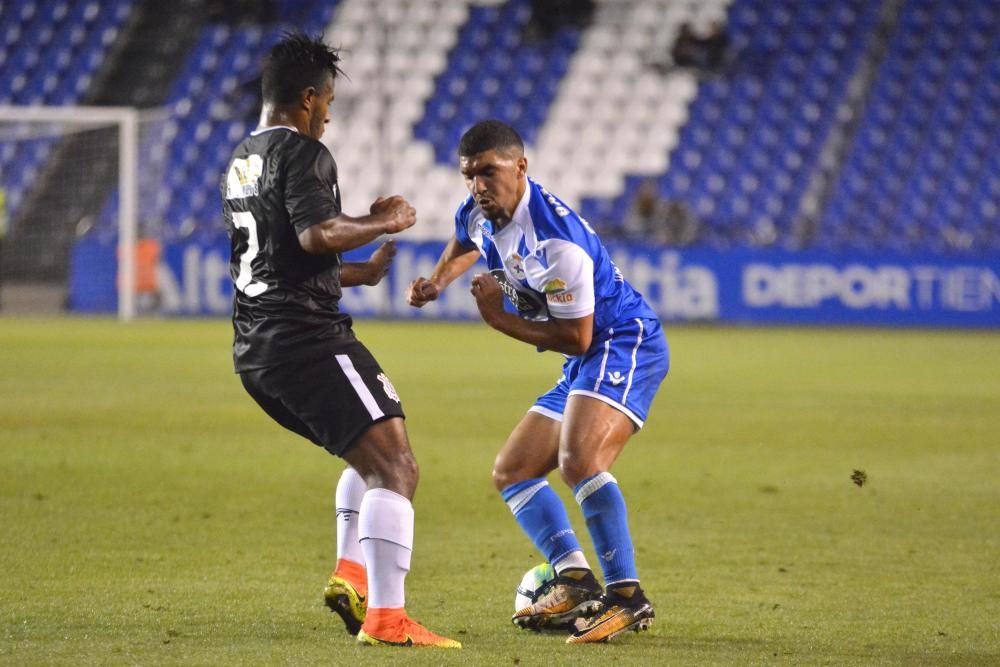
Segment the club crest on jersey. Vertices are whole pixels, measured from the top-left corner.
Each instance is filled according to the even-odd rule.
[[[518,254],[513,254],[510,258],[509,268],[512,274],[519,280],[525,280],[526,276],[523,264],[523,258]]]
[[[376,377],[381,383],[386,394],[390,399],[398,403],[401,402],[392,382],[388,378],[385,373],[381,373]]]
[[[258,182],[263,172],[263,161],[259,155],[254,154],[244,158],[234,159],[227,175],[227,199],[236,199],[257,196],[259,192],[259,186]]]

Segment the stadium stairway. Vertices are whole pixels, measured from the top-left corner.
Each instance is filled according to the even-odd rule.
[[[600,3],[592,25],[584,34],[533,151],[535,156],[532,171],[537,179],[588,218],[596,216],[598,224],[608,221],[609,213],[585,198],[611,198],[624,194],[629,176],[653,176],[666,171],[669,152],[677,142],[679,129],[687,119],[688,106],[698,90],[696,79],[690,72],[677,70],[664,74],[650,66],[666,57],[681,25],[686,22],[710,22],[724,18],[727,1],[704,2],[697,5],[666,0],[646,0],[626,4],[610,2]]]
[[[703,78],[676,146],[670,154],[669,169],[657,178],[662,198],[687,203],[703,222],[703,241],[714,246],[785,244],[791,239],[792,222],[798,214],[800,200],[829,129],[836,108],[876,19],[878,4],[852,0],[824,5],[783,0],[736,0],[728,14],[726,29],[731,39],[731,56],[725,72]],[[640,179],[629,178],[623,195],[608,202],[594,204],[596,222],[612,225],[626,214]]]
[[[531,175],[575,206],[588,193],[618,194],[623,190],[625,173],[660,173],[666,166],[666,154],[684,118],[687,104],[695,92],[695,80],[685,72],[662,77],[643,65],[668,49],[680,23],[694,18],[713,19],[724,15],[726,2],[718,0],[695,7],[669,0],[640,0],[625,7],[613,1],[598,2],[592,26],[582,31],[570,27],[548,37],[530,38],[526,29],[532,13],[528,1],[438,3],[434,0],[392,0],[374,7],[363,0],[344,0],[327,33],[343,41],[345,65],[353,81],[340,86],[334,121],[324,140],[334,153],[342,174],[345,210],[364,210],[379,193],[398,192],[412,201],[420,214],[420,224],[408,233],[412,238],[438,238],[450,235],[454,210],[466,192],[457,171],[457,144],[462,132],[478,119],[496,117],[516,125],[526,140]],[[383,67],[388,77],[383,91],[374,81]],[[381,34],[372,26],[376,13],[387,29]]]
[[[823,218],[820,243],[829,248],[885,249],[903,252],[995,252],[1000,250],[1000,78],[1000,6],[994,0],[967,0],[955,3],[914,0],[906,3],[847,161]]]
[[[341,79],[325,141],[339,163],[346,212],[362,213],[379,194],[401,193],[414,203],[421,219],[408,238],[442,238],[451,234],[453,210],[465,194],[454,156],[460,134],[477,119],[494,116],[515,124],[525,135],[532,175],[605,230],[621,223],[643,181],[653,179],[664,198],[687,203],[703,221],[703,242],[716,247],[790,245],[811,177],[822,166],[835,184],[816,239],[820,247],[955,251],[996,248],[1000,171],[998,160],[998,9],[992,0],[964,0],[959,3],[907,0],[869,97],[842,170],[818,163],[846,94],[875,31],[881,3],[851,0],[825,4],[792,0],[633,0],[597,0],[591,25],[532,35],[530,0],[356,0],[275,2],[276,22],[210,25],[200,32],[165,100],[170,116],[144,141],[145,168],[163,177],[146,178],[142,216],[147,232],[162,238],[220,235],[215,190],[230,149],[258,122],[257,59],[287,26],[326,34],[342,48],[348,78]],[[652,66],[669,53],[681,24],[724,20],[731,43],[727,68],[707,74]],[[38,69],[42,49],[16,49],[0,57],[0,96],[18,94]],[[0,12],[0,37],[10,42],[39,21],[34,14]],[[18,179],[28,182],[47,155],[42,146],[35,161],[25,159]],[[58,91],[57,104],[80,101],[41,75],[38,86]],[[94,76],[78,70],[95,62],[89,58],[71,64],[76,76]],[[39,0],[38,7],[55,7],[70,0]],[[0,145],[0,160],[12,159],[10,145]],[[67,44],[90,40],[74,31]],[[103,219],[113,220],[114,201]]]
[[[452,212],[444,213],[461,199],[463,185],[453,165],[436,165],[434,147],[428,142],[414,138],[414,129],[435,89],[435,80],[447,69],[449,53],[455,48],[461,27],[469,22],[470,9],[468,0],[389,0],[375,4],[364,0],[342,0],[326,32],[334,44],[343,47],[344,67],[350,79],[339,81],[332,121],[323,139],[338,162],[344,210],[353,214],[364,212],[378,196],[388,193],[402,194],[417,207],[420,223],[406,234],[415,237],[439,237],[448,233]],[[495,11],[496,1],[489,5]]]

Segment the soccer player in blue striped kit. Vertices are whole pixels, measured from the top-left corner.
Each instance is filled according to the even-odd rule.
[[[406,299],[417,308],[433,300],[482,255],[490,272],[474,276],[471,289],[484,322],[512,338],[565,355],[563,374],[553,389],[539,397],[505,442],[496,459],[492,479],[521,527],[558,573],[554,585],[530,606],[514,613],[513,624],[523,628],[556,627],[574,623],[568,643],[606,642],[624,631],[648,629],[655,614],[639,583],[624,497],[610,469],[633,433],[642,427],[655,394],[669,367],[668,346],[657,315],[621,274],[589,224],[528,176],[523,143],[515,129],[498,120],[478,122],[463,135],[459,148],[460,168],[470,194],[456,212],[456,230],[429,278],[419,277],[410,284]],[[571,527],[565,507],[546,479],[556,468],[579,502],[603,572],[606,591],[596,578]]]

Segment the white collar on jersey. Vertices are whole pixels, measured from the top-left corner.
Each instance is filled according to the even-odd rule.
[[[507,225],[497,233],[501,233],[509,227],[516,226],[523,229],[531,223],[531,219],[529,209],[529,203],[531,195],[532,182],[525,176],[525,192],[516,207],[511,219],[511,224]]]
[[[293,127],[281,125],[271,126],[259,128],[251,132],[251,136],[256,136],[262,133],[267,132],[274,130],[281,129],[286,129],[296,133],[298,133],[297,129]]]

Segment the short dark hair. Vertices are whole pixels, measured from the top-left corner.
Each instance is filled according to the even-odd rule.
[[[277,106],[287,106],[296,102],[301,91],[309,87],[321,88],[327,73],[336,78],[337,74],[343,72],[338,65],[340,61],[339,50],[328,46],[320,37],[312,38],[300,32],[285,32],[281,39],[272,49],[264,65],[261,84],[263,101]]]
[[[516,148],[523,153],[524,147],[523,140],[513,127],[499,120],[491,119],[478,122],[465,132],[461,138],[458,151],[460,157],[469,157],[490,150],[500,150]]]

